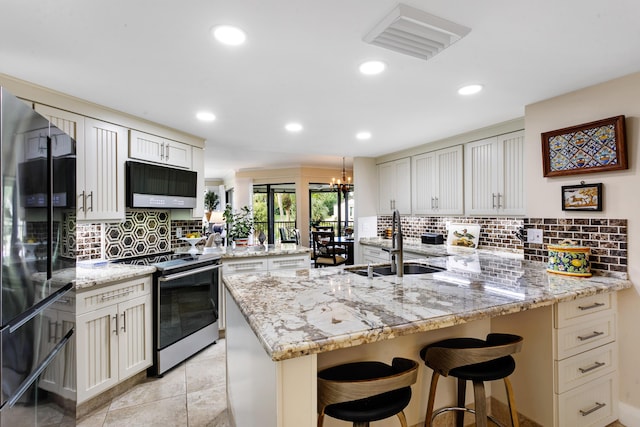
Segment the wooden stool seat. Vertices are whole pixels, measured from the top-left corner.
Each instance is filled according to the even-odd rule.
[[[425,421],[425,427],[430,426],[436,416],[447,411],[466,411],[475,413],[477,427],[487,427],[487,414],[484,387],[484,381],[504,380],[506,389],[510,412],[511,422],[514,427],[519,426],[512,387],[508,378],[515,370],[515,361],[511,355],[521,350],[523,338],[519,336],[507,334],[489,334],[486,340],[471,338],[458,338],[443,340],[424,347],[420,352],[420,356],[433,371]],[[447,407],[433,412],[437,382],[440,375],[458,378],[458,388],[457,407]],[[474,386],[475,411],[465,408],[466,381],[472,381]],[[463,426],[463,413],[459,413],[456,422],[457,426]],[[488,418],[497,423],[493,417]]]
[[[403,427],[407,426],[403,411],[409,403],[411,398],[411,384],[416,382],[418,364],[412,360],[400,358],[394,358],[391,365],[373,361],[357,362],[340,365],[326,369],[318,373],[318,427],[322,427],[324,414],[345,421],[352,422],[354,426],[362,427],[369,426],[370,422],[385,419],[397,414]]]

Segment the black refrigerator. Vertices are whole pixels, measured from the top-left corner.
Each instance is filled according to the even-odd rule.
[[[0,381],[1,385],[0,427],[44,426],[49,425],[75,425],[76,389],[75,336],[75,299],[73,283],[75,276],[74,242],[75,196],[75,141],[50,123],[48,119],[36,113],[27,103],[15,97],[0,86],[1,197],[3,218],[2,231],[0,315],[1,321]]]

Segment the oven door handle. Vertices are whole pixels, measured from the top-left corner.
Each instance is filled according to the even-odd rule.
[[[166,282],[177,279],[204,272],[209,271],[220,268],[222,264],[214,264],[216,265],[207,266],[195,269],[193,269],[165,276],[161,276],[158,280],[161,282]]]

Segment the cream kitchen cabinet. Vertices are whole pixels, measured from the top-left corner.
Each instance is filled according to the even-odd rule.
[[[107,220],[123,220],[125,216],[125,190],[124,183],[127,136],[126,129],[117,125],[86,117],[70,112],[36,104],[35,110],[50,119],[52,123],[73,137],[76,143],[76,208],[78,220],[102,221]]]
[[[390,262],[390,256],[389,252],[383,251],[383,249],[378,247],[366,245],[361,245],[362,254],[363,258],[363,263],[368,264],[386,263]]]
[[[310,268],[310,257],[308,253],[296,254],[248,257],[241,257],[237,258],[229,257],[222,259],[222,275],[229,275],[254,272],[261,273],[271,271],[294,269],[306,269]],[[224,288],[223,284],[219,289],[219,317],[218,324],[220,329],[226,329],[225,313],[226,311],[226,304],[224,296]]]
[[[396,208],[402,214],[411,214],[411,163],[410,158],[404,158],[395,161],[384,163],[378,165],[378,197],[379,203],[378,214],[391,214]]]
[[[44,355],[49,354],[66,333],[76,325],[75,308],[75,299],[72,291],[55,302],[44,312],[42,320],[39,325],[40,337],[47,337],[36,340],[40,344],[39,354]],[[39,387],[68,399],[75,399],[76,391],[76,335],[72,334],[61,355],[56,356],[54,363],[49,365],[43,373],[39,382]]]
[[[101,393],[129,377],[144,370],[152,365],[152,332],[151,275],[138,278],[77,293],[77,321],[76,326],[78,347],[77,380],[77,402],[81,403]]]
[[[524,197],[524,131],[515,132],[472,142],[465,144],[464,150],[465,210],[466,215],[521,215],[525,214]]]
[[[143,160],[151,162],[191,169],[192,167],[192,147],[187,144],[134,130],[130,130],[129,149],[129,157],[135,159]]]
[[[464,209],[463,204],[463,150],[461,145],[448,148],[412,157],[411,173],[412,179],[412,201],[411,205],[413,214],[429,214],[450,215],[463,214]]]
[[[510,315],[496,317],[491,320],[491,328],[493,332],[513,333],[525,337],[522,351],[516,355],[516,369],[511,378],[517,396],[516,405],[518,411],[540,425],[552,427],[576,426],[587,427],[603,427],[618,419],[618,375],[616,331],[616,292],[611,292],[584,297]],[[506,403],[503,387],[494,387],[491,395]]]
[[[618,418],[617,413],[618,400],[616,327],[615,317],[616,293],[608,293],[557,304],[554,313],[554,334],[556,351],[554,356],[555,386],[554,391],[558,408],[555,425],[559,426],[578,425],[586,427],[606,426]]]

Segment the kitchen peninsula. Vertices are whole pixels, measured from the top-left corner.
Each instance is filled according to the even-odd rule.
[[[548,274],[543,263],[522,260],[514,255],[482,251],[459,250],[446,256],[428,258],[422,262],[447,269],[435,274],[376,277],[369,279],[340,268],[305,269],[225,276],[227,313],[227,394],[230,414],[237,426],[258,425],[285,427],[310,427],[316,424],[316,372],[325,367],[354,360],[375,359],[387,362],[396,356],[418,359],[418,351],[425,344],[447,337],[467,335],[482,337],[491,330],[495,319],[505,319],[525,313],[538,313],[543,320],[535,325],[541,332],[524,332],[525,344],[516,372],[550,386],[550,390],[538,387],[519,403],[518,409],[528,417],[532,417],[531,411],[547,410],[551,419],[538,421],[543,425],[560,425],[561,412],[554,415],[553,356],[550,352],[555,308],[579,300],[588,305],[591,298],[606,297],[610,303],[597,303],[596,310],[615,312],[615,291],[630,287],[631,283],[624,279],[598,276],[582,279]],[[410,426],[423,420],[430,373],[422,366],[410,406],[405,411]],[[615,329],[596,337],[604,343],[615,341]],[[437,398],[436,407],[449,403],[446,390]],[[514,322],[500,322],[499,330],[506,330],[510,323],[517,330],[520,325]],[[529,409],[531,399],[546,407]],[[521,395],[528,392],[523,385],[516,393]],[[536,362],[549,369],[535,370]],[[537,344],[548,340],[543,350]],[[536,396],[536,390],[548,396]]]

